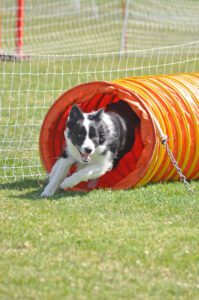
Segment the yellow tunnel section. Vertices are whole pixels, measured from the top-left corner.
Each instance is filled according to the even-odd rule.
[[[199,179],[199,73],[194,73],[190,74],[184,73],[182,74],[133,77],[115,80],[114,83],[124,87],[133,92],[146,106],[152,117],[155,122],[155,128],[157,122],[167,139],[168,144],[184,175],[189,179]],[[139,181],[137,185],[143,185],[149,182],[156,182],[172,180],[177,180],[178,176],[165,149],[161,144],[161,140],[157,130],[156,132],[156,145],[150,165],[144,177]]]

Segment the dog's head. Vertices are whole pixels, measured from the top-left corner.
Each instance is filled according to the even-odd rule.
[[[83,113],[81,109],[77,105],[73,105],[70,112],[68,119],[65,133],[66,139],[70,141],[74,147],[78,150],[78,158],[79,162],[89,162],[92,156],[96,153],[103,153],[104,149],[103,145],[105,145],[106,139],[106,126],[103,121],[104,111],[103,109],[90,113]]]

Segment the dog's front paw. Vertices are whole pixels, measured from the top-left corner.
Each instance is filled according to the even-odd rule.
[[[60,184],[60,188],[62,189],[66,189],[71,188],[74,186],[73,182],[69,179],[68,178],[66,179]]]
[[[40,196],[40,197],[44,197],[42,198],[53,196],[55,194],[56,190],[52,189],[46,189],[48,188],[44,189],[44,190]]]

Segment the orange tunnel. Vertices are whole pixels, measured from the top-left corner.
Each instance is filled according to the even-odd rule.
[[[179,178],[161,141],[162,136],[168,137],[168,144],[174,156],[187,179],[199,179],[199,73],[192,73],[190,74],[164,75],[135,77],[116,80],[112,82],[97,81],[79,85],[67,91],[58,98],[48,111],[41,128],[39,145],[41,159],[47,172],[50,172],[53,165],[62,152],[65,142],[63,133],[71,106],[75,103],[81,106],[83,112],[90,112],[121,100],[126,102],[137,115],[140,120],[140,128],[136,130],[135,142],[130,152],[123,157],[117,167],[107,173],[98,180],[97,188],[127,189],[128,188],[141,186],[149,182],[156,182],[174,180],[178,180]],[[73,189],[87,190],[88,182],[83,182]]]

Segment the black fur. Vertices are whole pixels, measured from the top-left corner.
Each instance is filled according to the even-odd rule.
[[[135,131],[136,127],[140,124],[140,120],[128,104],[123,101],[119,101],[118,103],[110,104],[107,108],[107,112],[111,118],[112,121],[114,125],[115,131],[114,129],[115,134],[109,146],[111,151],[114,155],[114,167],[116,167],[120,160],[126,153],[130,151],[134,143],[135,135]]]

